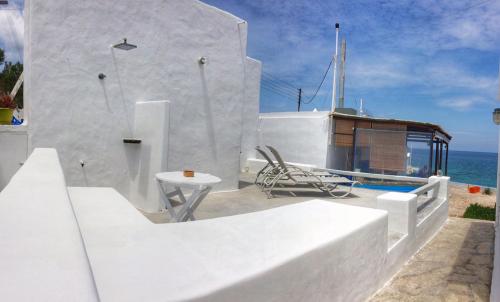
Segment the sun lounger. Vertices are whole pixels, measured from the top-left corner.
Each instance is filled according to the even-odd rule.
[[[270,146],[265,146],[269,149],[276,159],[278,164],[279,172],[275,174],[273,178],[266,181],[263,185],[263,189],[269,198],[273,197],[272,192],[276,185],[281,185],[282,187],[285,180],[287,184],[295,186],[298,185],[309,185],[322,191],[327,193],[335,198],[342,198],[347,196],[351,193],[353,185],[360,182],[350,180],[350,179],[336,175],[330,174],[327,175],[323,172],[311,172],[303,170],[296,166],[286,165],[278,151],[274,148]],[[342,195],[333,194],[340,184],[347,187],[347,191],[344,191]]]
[[[269,155],[263,150],[258,146],[254,149],[256,149],[267,162],[264,168],[258,172],[254,183],[262,188],[270,184],[269,180],[270,181],[274,179],[280,172],[281,174],[281,169],[277,161],[273,161]],[[298,176],[302,174],[302,169],[292,164],[284,162],[282,163],[287,166],[291,170],[295,170],[295,168],[299,168]],[[310,172],[317,176],[331,176],[330,172],[318,172]]]
[[[277,172],[278,174],[280,170],[276,163],[274,163],[267,153],[258,146],[254,149],[267,161],[267,163],[257,174],[254,183],[259,186],[263,185],[268,178],[270,177],[274,177]]]

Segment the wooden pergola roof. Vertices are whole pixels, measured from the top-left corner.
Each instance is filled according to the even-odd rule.
[[[433,132],[439,137],[449,142],[453,137],[440,126],[435,124],[430,123],[407,120],[396,119],[380,118],[368,116],[359,116],[341,113],[335,112],[329,114],[333,118],[353,120],[357,120],[373,122],[382,123],[393,124],[404,125],[408,126],[412,128],[421,128],[428,129],[427,133],[428,132]]]

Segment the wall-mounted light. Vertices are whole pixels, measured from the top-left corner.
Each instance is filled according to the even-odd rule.
[[[209,60],[205,57],[200,57],[198,60],[199,64],[203,65],[207,63],[208,61]]]
[[[492,115],[493,119],[493,121],[496,125],[500,125],[500,108],[495,108]]]
[[[122,43],[117,44],[113,45],[113,48],[115,48],[127,51],[137,48],[137,46],[132,44],[130,44],[127,42],[127,38],[124,38]]]

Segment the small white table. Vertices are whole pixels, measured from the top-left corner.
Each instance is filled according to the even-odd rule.
[[[215,176],[208,174],[195,172],[195,177],[184,177],[183,172],[179,171],[173,172],[162,172],[155,175],[162,197],[162,199],[172,219],[178,222],[183,222],[189,220],[195,220],[193,213],[215,184],[221,182],[221,179]],[[182,203],[182,207],[179,212],[176,212],[172,205],[172,197],[178,196]],[[186,199],[181,189],[183,188],[193,189],[193,193]],[[175,189],[171,191],[166,190],[169,186],[173,186]]]

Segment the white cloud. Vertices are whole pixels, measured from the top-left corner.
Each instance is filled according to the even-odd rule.
[[[17,10],[12,10],[0,10],[0,47],[5,50],[6,58],[7,61],[13,61],[15,62],[23,59],[24,33],[24,21],[23,16],[21,12]]]
[[[449,108],[458,111],[467,111],[474,108],[476,106],[492,103],[488,101],[474,96],[473,96],[469,97],[460,97],[442,100],[438,101],[438,105],[442,107]]]

